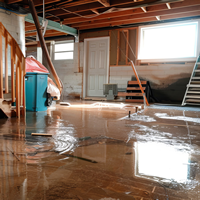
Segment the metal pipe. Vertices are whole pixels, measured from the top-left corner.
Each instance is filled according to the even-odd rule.
[[[28,0],[31,13],[36,27],[39,39],[44,56],[49,66],[51,72],[54,78],[59,90],[60,90],[60,93],[62,93],[62,88],[63,90],[62,84],[56,72],[52,62],[51,61],[44,38],[42,33],[41,28],[37,14],[35,8],[34,4],[32,0]]]

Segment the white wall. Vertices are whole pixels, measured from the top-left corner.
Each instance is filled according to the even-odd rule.
[[[62,82],[63,82],[64,88],[63,92],[64,98],[63,100],[65,100],[65,98],[75,97],[80,98],[82,91],[82,73],[79,73],[78,70],[78,43],[75,43],[74,46],[74,59],[72,60],[54,60],[54,53],[52,53],[52,61],[58,75]],[[83,44],[80,43],[80,48],[83,49]],[[81,58],[82,61],[82,52],[80,56]]]
[[[0,21],[16,41],[24,54],[25,56],[25,18],[24,16],[20,16],[15,14],[8,11],[7,10],[5,14],[5,10],[1,9],[0,10]]]

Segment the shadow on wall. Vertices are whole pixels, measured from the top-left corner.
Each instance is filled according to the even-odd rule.
[[[165,103],[181,103],[183,99],[186,89],[186,87],[189,82],[190,77],[189,79],[189,77],[187,78],[178,79],[177,81],[165,88],[159,89],[153,89],[152,87],[153,95],[160,101],[158,102]]]

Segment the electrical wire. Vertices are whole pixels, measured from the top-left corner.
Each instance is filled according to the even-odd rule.
[[[121,48],[118,44],[117,42],[117,46],[126,58],[130,61],[132,60],[123,52]],[[113,33],[114,36],[116,41],[118,41],[116,35]]]
[[[136,56],[132,48],[133,47],[131,47],[129,42],[125,36],[124,31],[122,31],[123,34],[125,39],[128,44],[130,49],[131,49],[131,51],[135,58],[136,60]]]
[[[45,21],[45,0],[43,0],[43,21]]]
[[[70,11],[62,7],[57,7],[69,13],[74,14],[80,17],[88,19],[96,17],[106,13],[110,13],[110,10],[114,8],[116,7],[114,7],[99,14],[96,14],[92,16],[84,16],[75,12]]]

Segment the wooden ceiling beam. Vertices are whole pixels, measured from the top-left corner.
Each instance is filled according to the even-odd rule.
[[[146,7],[141,7],[142,10],[146,13],[147,12]]]
[[[140,8],[138,9],[132,9],[124,11],[118,11],[110,13],[106,13],[92,18],[91,19],[87,18],[77,17],[72,18],[68,18],[63,21],[63,24],[71,24],[84,22],[94,20],[98,20],[107,18],[111,18],[118,17],[127,16],[133,14],[143,13],[144,14]],[[192,6],[199,5],[200,5],[200,1],[198,0],[184,0],[186,1],[177,3],[173,3],[173,5],[171,5],[172,9],[178,8],[182,8],[186,7],[188,8]],[[156,5],[148,7],[148,12],[153,12],[163,10],[167,10],[167,8],[165,4],[161,4],[163,5]],[[86,15],[89,16],[91,15]]]
[[[43,1],[41,0],[34,0],[34,3],[35,7],[40,6],[44,5],[43,4]],[[61,1],[59,0],[45,0],[45,6],[51,3],[55,3]],[[24,8],[29,8],[28,1],[26,0],[23,2],[27,5],[24,5]],[[66,0],[67,3],[69,0]]]
[[[68,35],[66,33],[60,32],[53,30],[47,30],[45,34],[45,38],[47,35]],[[27,33],[26,32],[25,37],[36,36],[37,32],[36,31],[34,32]]]
[[[12,4],[22,2],[22,0],[8,0],[7,3],[8,4]]]
[[[170,9],[171,9],[170,3],[166,3],[167,8]]]
[[[62,3],[64,2],[58,3],[57,2],[56,6],[60,6],[60,5],[65,8],[67,8],[75,6],[79,6],[85,4],[96,2],[98,0],[85,0],[83,1],[70,2],[66,4]],[[50,11],[57,9],[55,8],[51,5],[47,5],[49,6],[46,6],[45,10],[49,12]],[[42,11],[38,11],[40,12],[36,12],[38,13],[42,13]]]
[[[143,1],[146,3],[140,2],[134,2],[131,0],[122,1],[120,0],[115,0],[113,4],[111,4],[112,7],[123,8],[129,8],[133,7],[138,8],[144,5],[149,4],[156,4],[160,1],[156,0],[147,0]],[[95,3],[86,4],[81,6],[76,6],[67,8],[67,9],[63,6],[66,10],[68,10],[73,13],[73,12],[76,13],[87,11],[93,9],[100,9],[105,8],[105,7],[97,2],[93,2]],[[62,9],[56,8],[58,9],[53,11],[50,13],[59,17],[63,16],[64,15],[68,14],[65,10],[65,13]],[[183,1],[181,0],[176,0],[179,1]],[[47,10],[46,12],[48,12]]]
[[[97,9],[92,9],[91,11],[97,15],[99,15],[100,14]]]
[[[103,19],[101,20],[94,20],[87,22],[83,22],[75,24],[68,25],[71,26],[80,28],[81,27],[88,26],[90,24],[99,25],[97,24],[113,23],[118,21],[119,23],[120,21],[122,22],[134,19],[138,19],[150,17],[160,16],[174,14],[184,13],[191,12],[199,10],[200,12],[200,5],[197,6],[193,6],[185,8],[186,7],[182,8],[170,9],[151,12],[135,14],[132,14],[128,16],[119,17]],[[200,13],[199,14],[200,16]]]
[[[31,25],[33,26],[25,26],[25,32],[29,31],[36,30],[36,29],[35,25]]]
[[[102,5],[106,7],[110,7],[110,0],[98,0],[98,2],[102,4]]]
[[[157,21],[156,17],[154,16],[155,17],[150,17],[138,19],[126,20],[128,21],[120,22],[120,21],[112,23],[106,23],[97,25],[93,24],[95,25],[89,25],[84,27],[80,27],[79,30],[93,29],[105,27],[110,27],[119,26],[119,25],[121,26],[129,24],[135,24],[139,23],[150,22]],[[199,16],[199,13],[200,11],[195,11],[182,14],[184,13],[178,14],[174,14],[163,16],[161,16],[162,20],[165,20],[174,19],[186,17]]]

